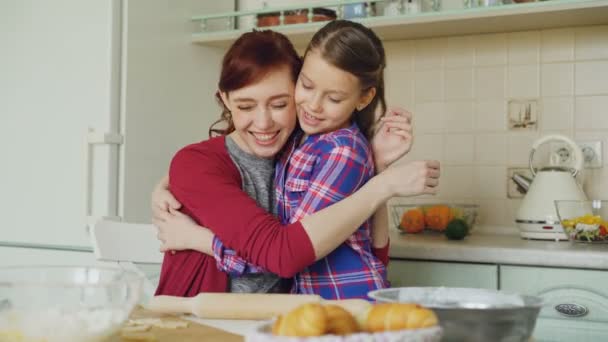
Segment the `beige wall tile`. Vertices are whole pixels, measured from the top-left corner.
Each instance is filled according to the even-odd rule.
[[[405,157],[406,160],[436,160],[443,161],[443,143],[444,139],[443,135],[439,134],[417,134],[412,149]]]
[[[553,98],[543,98],[541,105],[540,126],[543,131],[550,130],[571,130],[574,118],[574,101],[572,97],[557,97]]]
[[[449,37],[447,40],[447,44],[446,58],[445,63],[447,68],[462,67],[472,67],[474,63],[475,51],[475,47],[473,37],[469,36],[464,36],[460,37]]]
[[[413,126],[415,132],[432,133],[440,133],[444,131],[444,120],[445,106],[444,102],[429,102],[425,103],[419,103],[414,107],[413,116]]]
[[[408,108],[410,108],[414,105],[414,73],[410,71],[397,70],[388,68],[385,72],[385,95],[388,106],[395,105]]]
[[[518,167],[528,167],[529,163],[529,158],[532,145],[539,137],[538,133],[513,133],[509,134],[508,139],[508,156],[507,165],[511,167],[515,166]]]
[[[479,220],[480,224],[489,225],[495,225],[499,226],[509,224],[508,210],[505,210],[506,206],[506,200],[484,200],[480,202],[479,216]]]
[[[575,31],[575,59],[580,60],[608,59],[608,26],[590,26],[592,27],[577,28]]]
[[[506,193],[507,175],[506,167],[502,166],[477,166],[475,170],[476,192],[479,198],[484,199],[507,199]]]
[[[464,68],[462,69],[445,69],[445,100],[452,100],[473,99],[473,68]]]
[[[420,102],[436,101],[444,99],[443,92],[444,86],[442,69],[437,70],[415,71],[414,86],[414,99],[417,103]]]
[[[406,41],[394,41],[384,42],[384,44],[387,62],[387,69],[390,68],[394,70],[410,71],[413,70],[413,61],[414,51],[413,42],[405,40]]]
[[[461,166],[443,165],[441,173],[439,195],[443,198],[457,198],[470,197],[473,187],[473,166]]]
[[[489,34],[485,35],[480,35],[475,37],[476,44],[475,59],[475,65],[479,66],[500,65],[505,65],[507,62],[507,45],[506,34]]]
[[[454,102],[446,102],[445,113],[445,127],[444,125],[445,132],[471,132],[473,129],[473,103],[470,101],[458,101]]]
[[[444,149],[445,153],[444,158],[444,162],[452,164],[471,164],[474,160],[475,151],[474,136],[470,134],[450,134],[445,136],[444,145]]]
[[[475,69],[475,98],[480,100],[497,99],[502,99],[505,97],[506,75],[506,68],[503,66],[498,66],[496,67],[479,67]]]
[[[535,64],[539,62],[540,48],[540,31],[529,31],[527,32],[508,33],[508,61],[509,65],[528,64]]]
[[[508,69],[508,91],[509,97],[516,99],[527,98],[535,98],[539,96],[539,67],[536,65],[522,65],[520,66],[510,66]]]
[[[570,28],[560,29],[541,31],[541,62],[547,62],[570,61],[574,60],[574,30]]]
[[[608,130],[608,96],[591,96],[589,97],[577,97],[575,103],[575,128],[578,130],[597,130],[601,129]]]
[[[476,162],[482,165],[486,165],[490,164],[495,165],[505,165],[507,158],[507,140],[505,134],[480,134],[476,136],[475,149],[476,147]]]
[[[602,61],[580,62],[575,64],[575,95],[583,95],[608,94],[608,61]]]
[[[444,64],[443,62],[447,44],[445,37],[435,39],[417,40],[413,41],[414,51],[414,69],[419,70],[443,68]]]
[[[571,63],[560,63],[556,64],[544,64],[541,68],[541,92],[542,96],[559,96],[572,95],[574,91],[574,65]]]
[[[475,111],[474,124],[474,129],[480,132],[489,131],[506,131],[506,101],[502,100],[480,100],[475,104],[474,113]]]

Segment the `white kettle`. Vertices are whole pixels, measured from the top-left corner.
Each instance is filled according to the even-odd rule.
[[[587,200],[586,196],[574,177],[583,169],[583,155],[581,150],[575,142],[566,136],[558,135],[549,135],[541,138],[533,143],[529,158],[529,167],[534,177],[516,215],[516,222],[522,238],[531,239],[556,240],[568,240],[560,223],[554,204],[554,200]],[[550,166],[540,168],[537,172],[533,166],[533,160],[535,152],[541,145],[552,141],[562,141],[568,145],[574,159],[574,168],[568,168],[557,165],[557,155],[551,156]]]

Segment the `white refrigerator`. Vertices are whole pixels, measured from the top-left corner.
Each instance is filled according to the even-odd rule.
[[[80,263],[84,260],[93,260],[88,233],[89,224],[102,217],[133,222],[150,222],[150,193],[155,182],[166,172],[172,155],[182,146],[207,138],[207,127],[220,115],[214,96],[223,49],[192,44],[189,37],[197,25],[189,20],[192,16],[234,10],[234,1],[156,0],[6,0],[0,2],[0,242],[0,265],[36,263]]]

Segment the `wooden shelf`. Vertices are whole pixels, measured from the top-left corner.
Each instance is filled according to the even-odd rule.
[[[359,20],[375,31],[385,41],[487,33],[510,32],[565,27],[608,24],[608,0],[552,0],[541,2],[516,4],[451,11],[421,13],[414,15],[403,15],[386,17],[380,16],[361,19]],[[210,46],[227,47],[239,36],[249,30],[231,30],[195,33],[192,37],[193,43]],[[317,23],[286,25],[269,28],[286,34],[295,45],[306,45],[312,36],[324,23]]]

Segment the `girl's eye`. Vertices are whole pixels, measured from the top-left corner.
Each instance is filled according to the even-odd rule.
[[[312,89],[312,85],[307,84],[303,82],[301,82],[302,85],[304,89]]]
[[[245,112],[253,110],[256,107],[252,106],[238,106],[237,108],[242,111],[246,111]]]
[[[339,99],[336,99],[329,97],[329,99],[332,103],[336,103],[337,104],[341,102],[343,100]]]

